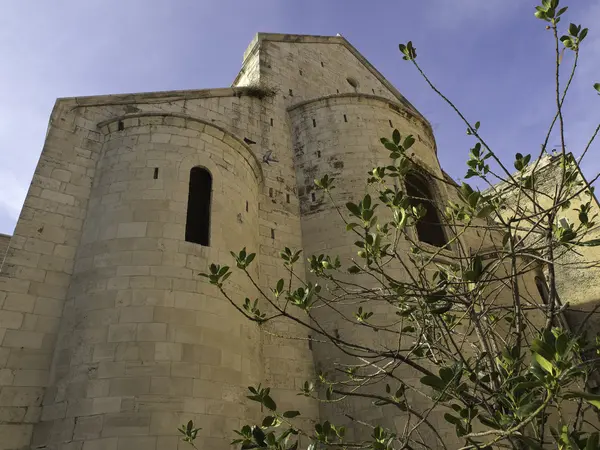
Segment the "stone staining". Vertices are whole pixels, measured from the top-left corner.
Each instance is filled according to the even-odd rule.
[[[309,349],[303,339],[283,339],[267,333],[237,313],[199,274],[208,270],[209,264],[231,265],[230,251],[244,248],[258,254],[249,271],[265,293],[282,277],[279,253],[283,247],[301,249],[306,256],[334,251],[345,261],[356,256],[351,235],[342,232],[336,211],[313,191],[315,179],[334,172],[338,194],[351,199],[363,198],[366,172],[390,157],[378,140],[394,127],[404,135],[427,136],[428,146],[418,140],[413,146],[416,160],[442,180],[432,130],[423,116],[342,37],[304,36],[259,33],[245,53],[243,68],[230,88],[59,99],[54,107],[43,152],[12,240],[0,235],[0,375],[0,418],[0,449],[9,450],[175,449],[178,445],[177,426],[193,418],[202,429],[198,447],[228,450],[234,427],[258,420],[261,412],[243,395],[248,385],[272,385],[274,398],[289,398],[307,420],[350,425],[339,410],[296,395],[299,380],[313,380],[316,365],[328,371],[335,355],[316,344]],[[246,278],[233,276],[226,289],[234,300],[241,301],[256,289]],[[367,345],[388,345],[366,330],[355,330]],[[286,193],[285,202],[269,197],[270,189],[297,193],[297,206]],[[404,419],[382,411],[377,413],[391,430]],[[444,184],[429,185],[436,198],[456,195]],[[306,330],[293,324],[275,323],[294,336],[305,336]],[[599,297],[592,287],[575,298],[580,302]],[[300,260],[297,269],[305,281],[316,282]],[[323,317],[343,335],[348,330],[334,317]],[[348,408],[359,413],[364,406],[348,398]],[[341,117],[353,118],[350,128]]]

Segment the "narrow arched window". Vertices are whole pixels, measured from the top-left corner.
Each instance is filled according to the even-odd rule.
[[[426,210],[426,214],[417,222],[416,227],[418,238],[421,241],[439,247],[443,247],[448,243],[436,208],[431,190],[426,180],[419,175],[413,172],[406,175],[405,179],[406,191],[407,195],[411,198],[411,205],[415,206],[420,203]]]
[[[204,168],[200,167],[193,167],[190,173],[187,216],[185,240],[187,241],[205,246],[209,245],[211,198],[212,184],[212,178],[210,172]]]
[[[548,288],[545,281],[542,277],[536,276],[535,279],[536,286],[539,294],[544,304],[548,304],[549,298],[549,293]]]

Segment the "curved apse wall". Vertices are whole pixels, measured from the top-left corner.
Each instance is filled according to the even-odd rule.
[[[378,97],[363,95],[338,95],[301,103],[290,110],[293,131],[294,151],[302,218],[303,235],[319,236],[327,219],[338,215],[321,192],[314,189],[314,180],[328,173],[337,178],[335,198],[342,205],[349,201],[357,201],[365,195],[367,172],[377,165],[389,165],[389,153],[380,142],[381,137],[391,138],[394,128],[398,129],[403,137],[412,134],[416,141],[411,150],[414,159],[440,177],[441,170],[437,159],[434,140],[429,125],[410,113],[400,105]],[[345,247],[349,241],[338,234],[333,242],[328,235],[316,240],[305,241],[306,250]],[[437,191],[443,190],[443,186],[434,186]],[[332,226],[337,227],[337,221]]]
[[[212,125],[181,117],[145,116],[119,119],[103,126],[106,136],[102,157],[98,166],[80,248],[53,365],[53,375],[46,397],[42,421],[35,430],[34,444],[63,449],[67,443],[84,441],[83,448],[177,448],[177,426],[192,419],[202,428],[200,444],[207,448],[229,448],[225,436],[257,412],[245,398],[246,387],[260,380],[258,329],[234,310],[218,291],[198,275],[212,262],[231,264],[229,252],[245,245],[251,250],[258,249],[258,196],[263,173],[250,151],[235,138]],[[190,172],[195,165],[207,168],[212,176],[210,248],[184,241]],[[234,275],[229,288],[234,296],[248,295],[249,283]]]
[[[314,180],[328,174],[336,178],[336,189],[331,193],[345,216],[345,203],[349,201],[357,202],[365,195],[367,172],[377,165],[390,165],[389,152],[380,142],[381,136],[390,138],[395,127],[405,136],[412,133],[416,141],[412,149],[413,157],[436,174],[441,174],[429,125],[411,114],[401,106],[386,99],[363,95],[338,95],[306,102],[289,109],[291,116],[299,195],[301,203],[301,218],[305,257],[324,253],[340,257],[343,267],[348,267],[351,258],[356,258],[355,236],[350,232],[345,232],[343,223],[334,207],[322,192],[314,189]],[[394,408],[373,408],[372,402],[354,397],[335,404],[321,404],[321,420],[338,420],[346,414],[356,417],[364,417],[392,428],[404,421]],[[328,329],[335,329],[341,337],[375,348],[394,348],[396,337],[356,327],[336,314],[330,314],[328,307],[313,312]],[[332,374],[336,373],[335,364],[346,361],[354,365],[356,361],[324,344],[314,343],[313,350],[316,367]],[[395,316],[392,308],[383,301],[366,306],[375,314],[374,321]],[[358,307],[347,297],[344,303],[335,306],[348,317],[352,317]],[[400,280],[407,275],[398,267],[390,269]],[[348,421],[348,433],[362,433]],[[373,393],[381,393],[383,386],[373,385]],[[354,435],[360,439],[369,439],[365,428],[365,435]],[[408,248],[407,242],[400,242],[400,249]],[[373,282],[371,278],[360,281],[366,285]],[[309,272],[306,279],[315,281]],[[379,216],[385,208],[380,208]]]

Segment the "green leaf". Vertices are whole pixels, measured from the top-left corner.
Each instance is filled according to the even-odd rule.
[[[384,145],[386,149],[393,152],[398,151],[398,147],[392,142],[387,141]]]
[[[568,336],[565,334],[560,334],[557,338],[555,343],[556,353],[557,353],[559,357],[563,357],[565,354],[568,348],[569,340]]]
[[[284,287],[284,281],[285,280],[281,279],[277,282],[277,286],[276,288],[278,292],[282,292]]]
[[[447,367],[442,367],[439,371],[441,379],[446,383],[448,383],[453,379],[454,375],[454,373],[452,369]]]
[[[446,383],[444,383],[442,379],[434,375],[426,375],[420,379],[420,382],[425,385],[432,387],[438,390],[442,390],[446,387]]]
[[[441,306],[435,308],[431,308],[430,311],[433,314],[443,314],[447,312],[452,308],[452,304],[448,302],[448,303],[445,304]]]
[[[550,362],[545,358],[539,354],[535,353],[534,357],[537,363],[547,372],[551,374],[553,373],[553,366],[551,362]]]
[[[600,83],[595,83],[593,87],[594,87],[594,89],[600,93]]]
[[[267,416],[263,419],[262,423],[262,427],[271,427],[277,421],[276,417],[272,416]]]
[[[287,411],[283,413],[283,417],[288,418],[292,418],[296,417],[300,415],[300,412],[298,411]]]
[[[531,350],[536,353],[540,355],[547,360],[550,361],[554,360],[555,349],[549,345],[545,342],[539,339],[534,339],[531,345]]]
[[[252,433],[253,436],[258,445],[265,448],[265,433],[257,426],[253,428]]]
[[[405,150],[409,149],[415,142],[415,138],[411,135],[410,135],[406,137],[403,143],[403,146]]]
[[[560,38],[560,40],[566,48],[572,48],[574,44],[573,39],[568,36],[565,35]]]
[[[370,209],[371,203],[371,198],[369,194],[366,194],[363,200],[363,209],[367,210]]]
[[[600,395],[582,392],[568,391],[563,396],[564,399],[581,398],[597,408],[600,408]]]
[[[485,218],[489,216],[494,210],[493,206],[489,205],[488,205],[479,210],[479,211],[476,216],[478,218]]]
[[[569,26],[569,34],[571,34],[573,36],[577,37],[579,31],[579,27],[576,25],[572,23]]]
[[[526,382],[522,382],[517,384],[512,390],[515,395],[519,395],[522,392],[524,392],[541,386],[543,384],[539,381],[528,381]]]
[[[246,265],[249,265],[254,259],[256,255],[256,253],[250,253],[246,258]]]
[[[516,413],[520,418],[524,419],[528,417],[530,415],[537,409],[538,409],[542,402],[538,401],[533,401],[535,402],[531,402],[527,403],[519,408]]]
[[[481,414],[476,418],[483,424],[483,425],[493,429],[500,429],[501,427],[488,416]]]
[[[454,425],[460,424],[461,420],[461,419],[454,416],[448,413],[445,413],[444,415],[444,419],[448,422]]]
[[[593,240],[582,242],[575,242],[570,245],[577,245],[581,247],[598,247],[600,244],[600,239],[591,239]]]
[[[352,266],[347,269],[347,271],[351,274],[356,274],[360,272],[360,268],[359,268],[355,266]]]
[[[347,209],[353,214],[360,217],[361,213],[360,210],[357,205],[351,202],[347,202],[346,205]]]
[[[272,398],[268,395],[263,398],[262,403],[264,406],[273,411],[276,411],[277,407],[276,404]]]
[[[394,144],[398,145],[400,143],[401,137],[400,132],[396,129],[394,129],[392,137]]]

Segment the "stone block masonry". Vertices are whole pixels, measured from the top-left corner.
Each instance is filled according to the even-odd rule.
[[[258,34],[246,51],[242,69],[230,88],[58,99],[52,113],[47,138],[12,239],[0,234],[0,239],[0,365],[0,450],[43,448],[49,450],[173,450],[181,447],[176,427],[192,418],[200,428],[198,448],[228,450],[234,428],[258,420],[260,409],[246,398],[247,385],[270,385],[282,408],[301,410],[304,420],[345,420],[337,411],[296,395],[302,382],[315,378],[315,363],[323,368],[332,362],[329,353],[320,347],[308,348],[305,330],[276,320],[260,328],[239,315],[217,290],[198,275],[212,263],[232,265],[231,252],[245,248],[258,254],[250,270],[264,292],[289,273],[280,265],[279,252],[284,247],[304,249],[306,254],[334,251],[349,259],[352,244],[340,234],[334,212],[313,189],[313,180],[326,172],[337,176],[339,194],[351,199],[363,194],[366,171],[383,158],[379,139],[396,129],[415,136],[414,158],[441,177],[435,141],[428,122],[399,92],[342,37]],[[210,173],[209,246],[186,241],[191,169],[200,168]],[[235,273],[227,287],[229,295],[238,301],[257,296],[252,283]],[[392,428],[401,423],[396,416],[371,408],[367,420],[380,420]],[[360,418],[367,406],[348,400],[349,414]],[[439,199],[449,195],[444,184],[434,189]],[[305,269],[301,261],[297,272],[304,277]],[[365,342],[376,342],[373,336],[364,334]]]
[[[0,268],[2,265],[3,261],[8,249],[11,237],[11,236],[4,234],[0,234]]]

